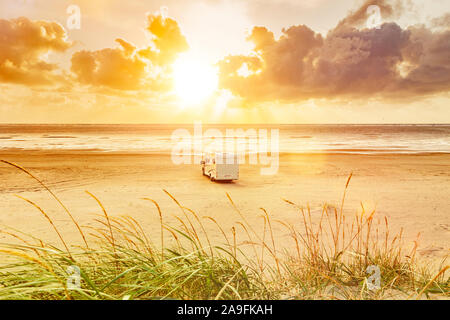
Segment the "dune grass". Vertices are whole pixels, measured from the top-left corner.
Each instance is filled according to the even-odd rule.
[[[83,245],[74,247],[67,243],[52,218],[41,208],[30,200],[20,197],[33,206],[49,223],[59,240],[60,246],[51,245],[38,238],[4,226],[0,231],[15,241],[0,244],[0,255],[3,261],[0,267],[0,299],[271,299],[395,299],[450,298],[450,282],[444,260],[439,270],[423,267],[416,259],[417,242],[407,253],[402,241],[402,232],[390,235],[388,219],[377,219],[375,212],[363,211],[349,216],[344,211],[345,197],[352,175],[349,176],[340,207],[324,206],[319,219],[313,219],[311,210],[288,200],[284,201],[298,209],[299,224],[293,225],[273,218],[265,209],[261,208],[262,229],[250,224],[227,193],[230,204],[239,219],[230,230],[226,230],[212,217],[202,217],[192,210],[183,206],[173,195],[164,190],[179,208],[176,226],[167,223],[163,211],[156,201],[145,198],[159,217],[161,234],[149,236],[139,222],[130,216],[110,216],[101,202],[94,194],[86,193],[98,203],[101,213],[95,220],[96,226],[80,226],[60,199],[40,180],[23,167],[7,161],[0,161],[29,175],[53,196],[77,228]],[[294,250],[287,251],[277,240],[274,230],[275,224],[282,226],[290,236]],[[379,288],[370,288],[366,279],[371,275],[367,273],[368,266],[378,266],[381,279]],[[212,241],[206,224],[212,225],[222,237],[221,241]]]

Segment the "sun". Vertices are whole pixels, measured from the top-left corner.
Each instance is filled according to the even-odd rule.
[[[214,67],[203,60],[197,57],[190,55],[183,55],[174,62],[173,66],[174,88],[175,92],[180,99],[182,103],[190,106],[194,105],[198,105],[205,101],[215,93],[218,88],[218,72]]]

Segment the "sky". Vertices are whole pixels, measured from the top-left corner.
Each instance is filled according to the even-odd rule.
[[[197,120],[206,123],[450,123],[450,1],[446,0],[246,0],[165,0],[70,0],[0,0],[0,123],[189,123]]]

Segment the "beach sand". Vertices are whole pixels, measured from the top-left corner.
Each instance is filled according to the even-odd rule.
[[[168,155],[95,153],[91,152],[9,152],[0,154],[0,159],[12,161],[28,169],[45,183],[58,195],[82,226],[95,225],[94,219],[102,212],[95,201],[86,194],[84,190],[89,190],[101,200],[110,215],[130,215],[139,221],[156,244],[159,238],[159,220],[155,205],[141,198],[147,197],[156,200],[162,208],[165,221],[176,224],[173,214],[180,215],[180,210],[162,189],[169,191],[185,206],[204,216],[214,217],[227,231],[240,219],[225,195],[229,193],[248,221],[257,229],[262,230],[263,221],[260,208],[265,208],[272,218],[300,225],[301,219],[297,209],[282,200],[288,199],[302,206],[310,206],[313,218],[319,217],[323,204],[339,206],[348,176],[353,172],[345,204],[345,215],[361,213],[362,204],[368,213],[376,208],[376,217],[382,221],[386,215],[389,219],[391,234],[404,228],[404,243],[411,246],[420,232],[419,256],[439,260],[450,252],[450,155],[325,155],[281,155],[279,173],[273,176],[261,176],[259,166],[242,165],[240,169],[240,180],[233,183],[214,183],[202,175],[199,165],[175,166]],[[13,195],[17,194],[38,203],[54,221],[67,241],[73,244],[81,244],[81,239],[74,226],[57,202],[30,177],[14,168],[0,163],[0,224],[16,228],[60,246],[56,235],[46,220],[34,207]],[[273,223],[279,248],[293,246],[286,230],[279,224]],[[213,224],[205,222],[208,233],[216,240],[222,241],[218,230]],[[0,242],[13,241],[9,236],[0,233]]]

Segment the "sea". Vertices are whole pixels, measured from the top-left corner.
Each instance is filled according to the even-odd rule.
[[[236,141],[241,144],[258,141],[266,138],[270,151],[276,151],[280,153],[303,154],[325,153],[340,154],[427,154],[450,153],[450,125],[403,125],[290,125],[272,125],[204,124],[151,124],[133,125],[129,124],[109,125],[69,125],[17,124],[0,124],[0,152],[15,151],[72,151],[158,153],[163,154],[172,152],[180,141],[192,141],[193,148],[192,152],[201,152],[207,146]],[[275,146],[277,150],[269,146]]]

